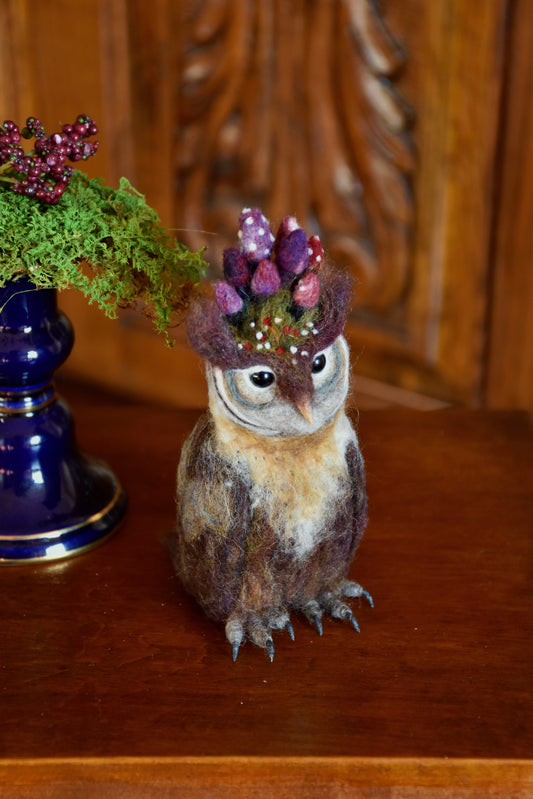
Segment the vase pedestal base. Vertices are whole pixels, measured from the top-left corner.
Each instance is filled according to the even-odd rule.
[[[75,526],[70,525],[43,533],[37,530],[31,533],[8,535],[0,534],[0,563],[25,563],[56,560],[81,554],[101,544],[117,530],[126,512],[127,498],[121,486],[110,482],[110,488],[115,488],[115,492],[110,502],[90,515],[86,520],[77,522]],[[114,477],[110,472],[110,478]]]
[[[0,412],[0,469],[2,488],[0,503],[0,562],[28,562],[59,559],[79,554],[99,544],[116,530],[126,511],[127,499],[122,486],[107,464],[80,451],[75,442],[74,427],[69,409],[59,398],[35,411],[23,412],[19,409],[11,413]]]
[[[28,278],[22,277],[0,289],[0,563],[18,563],[65,558],[85,551],[99,544],[113,532],[126,513],[127,499],[119,481],[107,464],[87,455],[77,447],[72,416],[67,406],[56,394],[53,377],[55,371],[69,354],[73,343],[72,327],[67,317],[57,309],[57,292],[53,289],[37,289]]]

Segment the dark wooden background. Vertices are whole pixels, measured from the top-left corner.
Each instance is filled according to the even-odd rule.
[[[320,233],[331,257],[351,270],[358,280],[348,331],[357,376],[356,400],[367,407],[394,404],[428,408],[448,403],[470,406],[533,408],[533,292],[531,224],[533,209],[533,114],[531,98],[533,75],[533,7],[529,0],[259,0],[46,0],[0,0],[0,114],[21,121],[30,114],[39,116],[50,129],[84,111],[99,121],[101,148],[86,170],[114,184],[125,174],[157,209],[163,221],[194,248],[207,243],[215,272],[222,248],[234,240],[238,212],[243,205],[260,205],[274,222],[292,212],[311,230]],[[182,406],[203,406],[205,390],[201,366],[187,348],[183,330],[177,330],[175,347],[168,351],[141,315],[129,311],[111,323],[81,297],[65,293],[60,302],[75,323],[77,342],[67,373],[109,388]]]

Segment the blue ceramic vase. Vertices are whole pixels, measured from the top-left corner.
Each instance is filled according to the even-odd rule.
[[[118,480],[106,464],[80,451],[76,443],[72,416],[66,404],[56,395],[52,375],[70,353],[74,341],[70,321],[57,309],[57,292],[52,289],[37,289],[26,277],[0,287],[0,562],[23,562],[63,558],[80,553],[98,544],[116,528],[126,512],[126,496]]]

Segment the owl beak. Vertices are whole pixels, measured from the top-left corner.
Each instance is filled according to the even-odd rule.
[[[299,411],[307,422],[311,425],[313,424],[313,414],[311,405],[311,401],[309,397],[303,397],[296,402],[296,405]]]

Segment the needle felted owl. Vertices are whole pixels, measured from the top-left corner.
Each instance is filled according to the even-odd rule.
[[[172,557],[179,577],[210,618],[223,624],[235,658],[246,639],[274,654],[273,631],[286,629],[293,639],[290,611],[300,611],[322,633],[322,614],[349,621],[358,630],[357,622],[344,597],[365,597],[372,606],[370,594],[346,576],[366,523],[366,497],[364,468],[357,437],[344,409],[349,383],[349,349],[342,334],[352,285],[346,275],[327,266],[318,236],[309,238],[293,216],[283,219],[275,239],[260,209],[244,209],[239,220],[239,247],[226,249],[223,258],[225,280],[214,284],[214,299],[202,298],[190,308],[187,326],[191,345],[205,359],[210,409],[202,416],[182,449],[177,482],[177,528]]]

